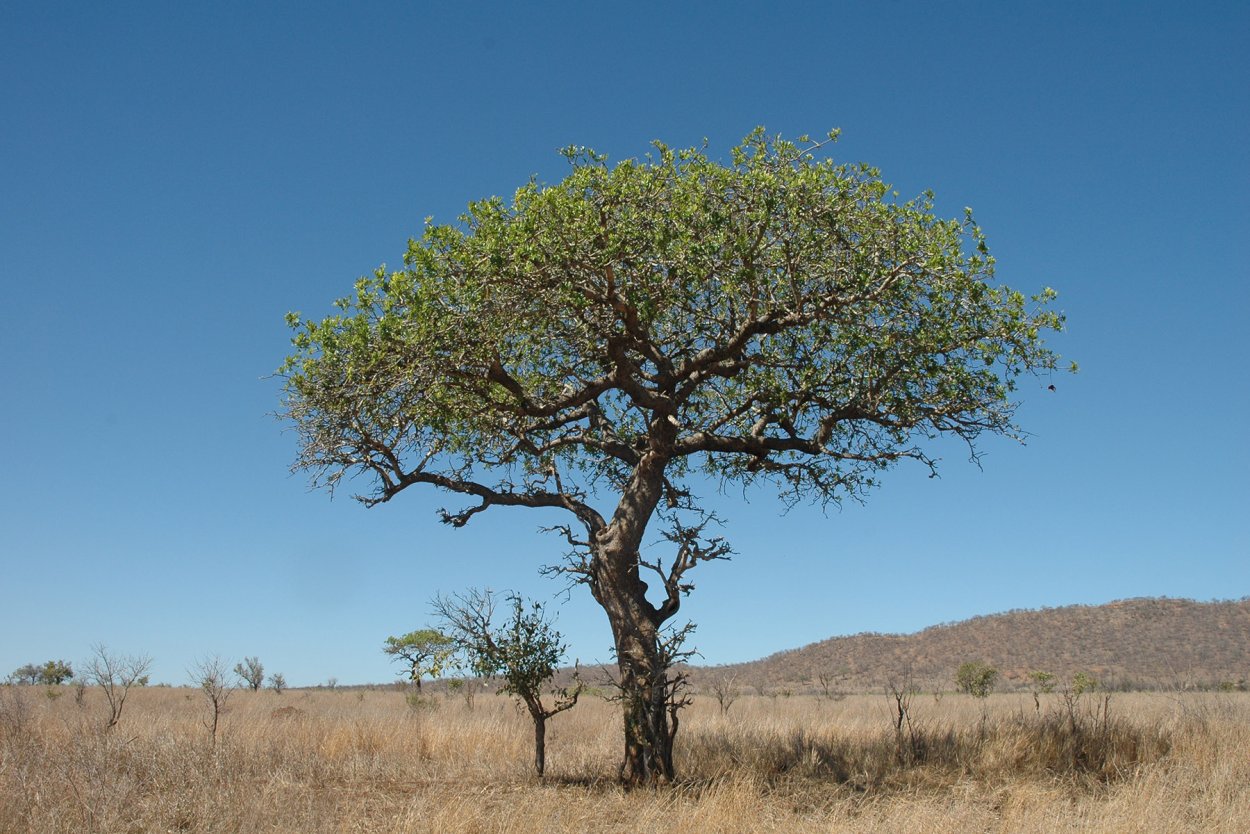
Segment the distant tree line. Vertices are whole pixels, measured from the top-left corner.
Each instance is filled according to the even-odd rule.
[[[62,660],[50,660],[42,664],[27,664],[17,668],[10,676],[10,681],[14,683],[36,685],[59,685],[67,682],[74,678],[74,673],[70,664]]]

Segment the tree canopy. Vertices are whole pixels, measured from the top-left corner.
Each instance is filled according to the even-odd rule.
[[[410,632],[399,637],[390,636],[385,639],[383,651],[394,659],[407,664],[410,680],[420,689],[422,676],[428,675],[435,677],[439,677],[456,650],[456,644],[451,637],[435,629],[426,628]]]
[[[265,679],[263,663],[257,657],[245,657],[244,661],[236,663],[233,673],[246,683],[252,691],[259,691]]]
[[[655,157],[614,166],[590,150],[566,149],[572,170],[563,182],[547,188],[531,181],[508,202],[495,198],[472,203],[458,226],[433,224],[409,246],[404,271],[379,271],[357,283],[355,298],[340,300],[341,314],[318,321],[291,316],[296,350],[286,367],[288,413],[302,432],[301,465],[321,474],[330,485],[355,468],[376,476],[366,502],[385,501],[413,483],[428,483],[473,496],[481,502],[445,516],[456,525],[490,504],[560,506],[582,513],[587,485],[623,486],[646,449],[655,418],[671,424],[669,481],[697,467],[732,480],[775,480],[792,498],[827,500],[861,493],[875,484],[874,474],[904,457],[934,463],[919,442],[945,432],[972,440],[987,430],[1016,436],[1011,393],[1021,371],[1054,368],[1055,356],[1040,343],[1040,332],[1061,327],[1061,316],[1042,307],[1054,294],[1047,289],[1033,299],[996,284],[984,237],[970,216],[948,221],[933,215],[932,195],[897,204],[874,167],[837,164],[804,147],[755,133],[733,152],[733,165],[719,165],[697,149],[675,151],[659,144]]]
[[[11,674],[9,678],[19,683],[57,685],[73,678],[74,674],[70,664],[62,660],[50,660],[42,664],[27,664],[20,667]]]

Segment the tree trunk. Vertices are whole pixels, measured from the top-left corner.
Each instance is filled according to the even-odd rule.
[[[541,778],[544,774],[545,768],[545,727],[547,715],[541,713],[537,713],[532,715],[534,722],[535,744],[535,766],[537,775]]]
[[[594,584],[595,596],[606,612],[613,631],[619,671],[619,681],[623,712],[625,748],[619,775],[626,784],[636,785],[648,782],[670,782],[675,778],[666,694],[667,671],[660,653],[657,609],[646,598],[647,585],[639,578],[636,552],[631,558],[622,558],[610,551],[599,551]]]
[[[648,782],[667,783],[675,779],[672,752],[672,736],[669,731],[666,698],[666,671],[659,662],[658,653],[653,649],[639,657],[618,656],[625,735],[624,756],[620,770],[621,779],[626,783],[635,785]]]
[[[623,710],[625,748],[619,776],[628,785],[669,782],[675,778],[672,754],[673,735],[669,732],[667,701],[667,669],[661,655],[658,632],[663,621],[677,611],[674,604],[663,615],[646,597],[648,586],[640,576],[639,553],[645,531],[662,494],[667,457],[664,452],[675,439],[675,424],[658,415],[648,427],[653,449],[642,456],[624,488],[610,523],[591,537],[591,560],[589,582],[592,593],[607,614],[613,633],[620,677],[619,681]]]

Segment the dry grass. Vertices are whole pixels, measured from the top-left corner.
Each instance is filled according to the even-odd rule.
[[[1087,697],[1070,715],[1056,697],[1038,715],[1029,696],[915,698],[912,732],[895,733],[886,699],[862,694],[834,702],[805,697],[743,698],[723,717],[711,698],[699,698],[683,719],[678,746],[680,785],[626,792],[614,782],[620,724],[613,706],[593,699],[552,722],[548,742],[548,778],[541,783],[531,775],[529,721],[502,698],[480,697],[471,712],[461,701],[441,701],[435,709],[413,711],[398,691],[234,693],[215,749],[202,723],[206,711],[198,692],[171,688],[135,691],[118,728],[102,731],[100,694],[90,692],[80,708],[69,692],[53,701],[36,687],[0,687],[0,832],[648,832],[670,830],[701,832],[885,832],[1250,831],[1250,695],[1115,695],[1106,716],[1102,702]]]

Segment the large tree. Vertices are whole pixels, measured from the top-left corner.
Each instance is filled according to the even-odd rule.
[[[1047,309],[1050,289],[1030,299],[994,281],[993,260],[970,213],[953,220],[935,217],[931,195],[900,203],[871,166],[837,164],[805,136],[793,143],[755,131],[719,163],[698,149],[674,150],[657,142],[655,155],[614,165],[586,148],[565,151],[572,170],[558,185],[526,184],[511,198],[473,202],[456,225],[427,224],[422,238],[410,241],[403,269],[361,278],[336,315],[318,320],[291,314],[294,350],[284,367],[286,414],[302,441],[296,466],[330,489],[348,474],[365,474],[373,490],[358,497],[368,506],[388,501],[413,485],[428,485],[465,497],[466,505],[442,511],[442,521],[459,528],[493,506],[550,508],[567,513],[568,523],[556,526],[573,548],[561,568],[585,584],[606,613],[614,636],[624,707],[623,779],[630,782],[673,777],[669,661],[664,629],[691,588],[689,573],[701,562],[728,554],[726,542],[705,533],[709,519],[691,492],[691,483],[773,484],[787,502],[861,497],[887,468],[908,459],[931,471],[938,463],[926,443],[946,434],[973,444],[985,432],[1016,437],[1013,391],[1019,374],[1054,369],[1057,357],[1042,344],[1042,332],[1061,328],[1061,315]],[[672,544],[669,557],[647,560],[640,551],[649,529]]]

